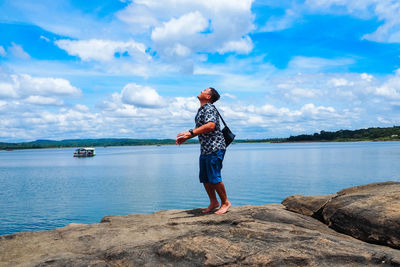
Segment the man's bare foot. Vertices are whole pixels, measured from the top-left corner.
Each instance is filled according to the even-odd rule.
[[[229,209],[231,205],[231,204],[228,200],[227,203],[221,205],[221,207],[214,213],[217,214],[225,214]]]
[[[219,207],[219,203],[217,202],[218,203],[213,204],[215,203],[210,204],[207,209],[203,210],[202,213],[207,213]]]

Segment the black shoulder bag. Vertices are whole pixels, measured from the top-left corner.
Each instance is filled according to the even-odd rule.
[[[231,132],[231,131],[220,114],[216,108],[218,114],[222,121],[225,127],[222,130],[223,135],[225,140],[226,147],[227,147],[231,144],[235,137],[235,134]]]

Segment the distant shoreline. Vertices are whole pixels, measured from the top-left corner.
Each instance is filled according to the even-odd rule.
[[[400,141],[400,126],[392,126],[394,127],[361,129],[355,130],[340,130],[335,132],[323,131],[311,135],[305,134],[295,136],[291,136],[288,138],[275,138],[253,139],[238,139],[233,142],[236,143],[299,143],[322,142],[357,142],[392,141]],[[102,138],[100,139],[67,139],[59,141],[49,140],[38,140],[30,142],[8,143],[4,142],[0,142],[0,150],[30,149],[51,148],[63,148],[86,147],[130,146],[159,145],[175,145],[175,139],[139,139],[117,138]],[[197,139],[191,139],[184,143],[187,144],[199,144]]]
[[[89,147],[110,147],[133,146],[159,146],[176,145],[174,139],[161,140],[160,143],[152,141],[148,143],[142,142],[135,144],[119,144],[121,143],[103,145],[105,144],[97,144],[81,142],[78,138],[76,144],[66,145],[60,144],[64,141],[50,141],[53,143],[61,143],[50,145],[38,144],[37,141],[30,142],[12,143],[0,143],[0,150],[9,151],[15,150],[34,149],[47,149],[66,148]],[[234,141],[233,144],[247,143],[248,144],[255,143],[253,144],[268,143],[310,143],[326,143],[341,142],[345,143],[350,142],[379,142],[396,141],[400,141],[397,137],[396,139],[374,139],[368,140],[364,139],[328,140],[313,140],[293,141],[283,140],[279,141],[275,140],[255,139],[248,140],[244,139]],[[190,142],[185,143],[181,145],[199,144],[198,140],[189,140]]]

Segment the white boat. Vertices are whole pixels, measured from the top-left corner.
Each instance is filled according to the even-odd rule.
[[[77,148],[75,151],[73,156],[76,157],[92,157],[96,155],[95,150],[95,148],[90,147],[87,147],[83,148]]]

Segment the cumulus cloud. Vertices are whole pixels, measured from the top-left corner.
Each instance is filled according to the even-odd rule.
[[[317,98],[317,97],[322,95],[321,91],[316,89],[315,89],[296,88],[293,89],[286,93],[285,94],[284,96],[288,98],[292,98],[294,100],[298,100],[308,98]]]
[[[151,38],[154,44],[155,49],[163,56],[170,57],[186,57],[194,54],[198,52],[217,52],[222,54],[227,52],[248,53],[253,48],[251,40],[248,35],[254,28],[253,22],[254,16],[251,11],[251,5],[254,0],[222,0],[218,1],[206,0],[169,0],[163,1],[147,0],[133,1],[129,6],[122,11],[118,13],[118,18],[134,28],[151,31]]]
[[[151,108],[158,108],[164,105],[164,102],[161,96],[157,92],[157,91],[152,88],[147,86],[143,86],[133,83],[132,83],[125,86],[122,91],[121,94],[122,101],[127,104],[130,104],[138,107]]]
[[[87,61],[91,60],[106,61],[110,61],[114,59],[118,52],[119,56],[127,55],[134,58],[139,57],[143,57],[150,58],[146,53],[146,47],[144,44],[133,41],[126,42],[122,42],[106,40],[91,39],[89,40],[68,40],[64,39],[62,40],[58,40],[54,43],[62,49],[66,50],[69,54],[75,56],[79,56],[82,60]]]
[[[368,82],[371,82],[373,78],[373,76],[366,73],[363,73],[360,75],[361,79],[362,79]]]
[[[12,74],[11,78],[13,82],[13,87],[22,95],[39,95],[44,96],[53,95],[76,96],[80,96],[82,91],[78,88],[71,85],[69,81],[61,78],[41,77],[33,77],[29,75],[25,74]]]
[[[183,15],[177,19],[173,18],[167,22],[164,22],[161,26],[157,27],[152,31],[151,36],[152,40],[158,42],[163,42],[173,40],[179,40],[190,37],[203,31],[208,27],[208,21],[199,11],[195,11]]]
[[[13,85],[13,84],[5,82],[0,82],[0,98],[16,98],[18,95],[16,90]]]
[[[82,93],[80,89],[71,85],[69,81],[61,78],[43,77],[35,77],[25,74],[10,74],[2,72],[0,76],[0,99],[13,99],[19,101],[18,103],[23,103],[36,105],[55,106],[59,106],[64,104],[64,101],[59,97],[76,97],[81,96]]]
[[[244,36],[246,37],[240,39],[240,40],[231,41],[224,43],[220,49],[218,49],[218,52],[222,54],[229,52],[236,52],[239,54],[246,54],[250,53],[253,48],[253,44],[251,40],[248,36]]]
[[[340,117],[340,116],[333,107],[315,106],[314,104],[310,103],[311,104],[307,104],[302,107],[301,107],[300,111],[296,112],[295,113],[300,116],[305,117],[309,119],[319,120],[320,119],[325,119],[329,118],[332,119],[332,117]]]
[[[193,127],[193,119],[199,107],[199,100],[195,97],[166,97],[159,94],[153,87],[130,83],[124,86],[119,92],[115,92],[98,104],[96,110],[82,104],[78,104],[70,108],[65,106],[57,107],[61,100],[53,96],[33,95],[4,101],[0,99],[0,114],[11,114],[6,116],[2,115],[2,124],[0,124],[0,132],[6,128],[13,132],[13,137],[1,135],[5,138],[25,138],[24,134],[39,138],[82,138],[113,137],[148,138],[174,138],[177,132]],[[279,105],[265,101],[251,103],[242,99],[235,101],[222,99],[218,103],[218,108],[230,126],[238,134],[238,138],[282,137],[305,132],[310,133],[321,130],[333,130],[337,128],[352,127],[360,121],[361,116],[367,112],[369,108],[376,108],[368,92],[364,92],[367,101],[358,106],[354,104],[347,98],[343,98],[343,105],[339,107],[320,103],[325,99],[336,95],[336,89],[355,88],[364,83],[372,83],[362,79],[361,74],[327,76],[303,75],[285,80],[294,80],[293,84],[288,82],[278,90],[286,90],[291,93],[301,86],[311,88],[318,85],[323,86],[325,90],[319,89],[321,96],[314,97],[312,101],[308,101],[311,96],[305,89],[299,93],[300,102],[296,103],[289,101],[283,102]],[[334,83],[328,84],[333,79],[345,79],[349,85],[336,87]],[[46,104],[55,106],[51,111],[45,109]],[[261,130],[258,134],[253,132],[255,127]],[[382,85],[389,81],[394,76],[377,85]],[[27,104],[27,103],[35,104],[34,108]],[[361,91],[356,93],[361,98]],[[382,119],[380,123],[386,121]]]
[[[333,107],[317,106],[313,103],[309,103],[304,105],[299,109],[295,109],[291,110],[285,107],[279,108],[269,104],[267,104],[255,110],[257,115],[265,116],[270,117],[275,117],[276,120],[281,122],[285,121],[289,121],[310,120],[332,120],[333,117],[341,117]]]
[[[353,82],[349,82],[349,81],[343,78],[333,78],[328,81],[328,85],[331,85],[336,87],[347,86],[351,86],[355,84]]]
[[[61,100],[54,97],[47,97],[34,95],[32,96],[27,97],[29,98],[24,99],[24,102],[31,104],[42,105],[52,105],[59,106],[64,104],[65,103]]]
[[[376,88],[375,94],[379,96],[382,96],[388,99],[391,99],[396,100],[400,99],[400,69],[398,69],[395,75],[391,77],[380,86]]]

